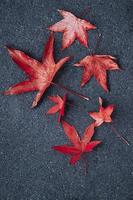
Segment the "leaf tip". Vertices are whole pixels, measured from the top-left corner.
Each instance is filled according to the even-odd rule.
[[[104,87],[105,92],[107,92],[108,94],[109,90],[107,87],[106,87]]]
[[[98,98],[100,106],[102,106],[103,102],[102,98],[100,97]]]
[[[86,44],[85,42],[84,47],[89,48],[89,46],[87,42]]]
[[[13,95],[13,93],[11,91],[11,86],[10,88],[4,91],[2,91],[2,94],[5,95]]]
[[[37,106],[37,102],[35,101],[33,101],[31,108],[35,108]]]
[[[9,54],[11,54],[13,50],[13,48],[9,47],[6,46],[6,48]]]
[[[63,10],[59,9],[56,10],[61,14]]]
[[[83,82],[81,82],[80,86],[80,90],[83,86],[84,88],[85,83]]]
[[[77,67],[81,67],[82,66],[80,62],[76,62],[78,63],[73,64],[73,66]]]

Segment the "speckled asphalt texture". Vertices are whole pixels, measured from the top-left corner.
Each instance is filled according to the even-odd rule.
[[[110,124],[104,124],[96,130],[96,134],[94,138],[102,140],[103,144],[96,149],[91,153],[87,155],[88,169],[88,174],[84,176],[84,170],[82,160],[74,168],[68,164],[68,157],[60,154],[51,150],[51,146],[55,145],[68,143],[68,140],[64,133],[62,127],[57,124],[57,116],[53,116],[45,117],[45,113],[52,104],[47,98],[48,95],[64,94],[64,92],[52,86],[47,91],[44,96],[43,100],[36,109],[31,109],[31,104],[37,92],[31,92],[16,96],[6,96],[0,95],[0,200],[133,200],[133,99],[133,0],[61,0],[0,0],[0,83],[2,91],[15,83],[25,79],[25,75],[11,60],[6,50],[5,45],[22,50],[36,59],[41,60],[44,44],[48,37],[49,33],[47,27],[61,19],[56,9],[62,9],[70,11],[78,16],[89,20],[97,26],[99,31],[102,35],[99,46],[96,50],[96,54],[109,54],[117,57],[119,64],[123,70],[120,72],[109,72],[108,77],[110,92],[106,94],[93,78],[83,89],[79,89],[79,87],[82,71],[72,66],[78,60],[89,54],[89,50],[81,46],[77,40],[70,48],[62,52],[60,51],[62,34],[55,33],[55,54],[56,60],[64,56],[75,54],[75,57],[62,68],[55,78],[54,81],[62,84],[76,91],[78,91],[92,98],[93,102],[88,102],[74,96],[70,95],[69,100],[75,104],[75,107],[68,108],[66,115],[65,120],[76,126],[81,135],[85,127],[93,121],[85,112],[98,109],[98,96],[104,97],[105,103],[114,103],[116,106],[116,110],[113,115],[113,123],[119,132],[130,141],[130,147],[119,140],[111,128]],[[92,49],[96,41],[96,31],[91,31],[89,35],[89,45]],[[91,12],[87,10],[87,6],[91,6]],[[80,110],[76,109],[80,105]]]

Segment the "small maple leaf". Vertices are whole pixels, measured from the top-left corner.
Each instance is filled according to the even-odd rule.
[[[19,94],[24,92],[28,92],[32,91],[39,90],[32,104],[32,107],[35,107],[38,103],[42,96],[46,90],[50,85],[54,77],[57,72],[61,67],[64,63],[70,59],[70,57],[67,57],[60,59],[56,64],[54,60],[53,53],[54,37],[52,33],[51,34],[46,44],[45,49],[42,60],[42,62],[40,62],[30,57],[23,52],[15,49],[9,48],[8,49],[9,54],[14,62],[28,75],[28,79],[26,79],[26,80],[14,85],[4,92],[5,95],[10,95]]]
[[[87,113],[97,122],[95,122],[95,126],[99,126],[104,122],[111,123],[112,121],[111,115],[114,110],[114,107],[116,106],[112,105],[108,105],[108,106],[104,108],[102,105],[102,99],[103,98],[99,97],[99,104],[100,104],[99,108],[99,112],[91,112]]]
[[[49,27],[49,30],[56,32],[63,32],[62,47],[62,49],[64,49],[70,46],[74,41],[76,39],[83,45],[86,47],[88,47],[87,43],[88,41],[88,36],[86,31],[92,30],[97,28],[93,25],[87,21],[82,19],[78,18],[70,12],[69,12],[62,10],[58,10],[61,15],[62,15],[64,19]]]
[[[95,146],[96,147],[99,143],[100,145],[101,141],[95,140],[96,141],[91,141],[91,139],[94,133],[94,123],[93,123],[86,128],[83,136],[81,140],[74,126],[72,126],[66,122],[64,121],[62,121],[62,124],[65,132],[70,141],[71,141],[72,145],[73,146],[63,145],[57,146],[53,146],[52,149],[53,149],[60,152],[60,153],[68,155],[71,157],[70,162],[70,164],[76,164],[77,161],[81,158],[82,154],[89,152],[91,152]]]
[[[116,62],[116,58],[109,55],[91,55],[87,56],[77,63],[73,65],[79,67],[84,67],[84,70],[81,83],[81,87],[82,87],[90,80],[92,76],[94,76],[102,88],[106,91],[108,91],[107,82],[107,70],[118,70],[120,69],[117,63]]]
[[[61,120],[61,117],[65,116],[64,115],[65,107],[67,96],[67,95],[66,93],[62,99],[59,95],[55,96],[49,96],[48,98],[55,103],[57,104],[53,106],[48,110],[47,114],[54,114],[58,112],[59,112],[58,119],[59,124]]]

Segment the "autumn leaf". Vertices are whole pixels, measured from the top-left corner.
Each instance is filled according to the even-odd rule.
[[[107,82],[107,70],[118,70],[120,69],[117,63],[116,62],[116,58],[109,55],[91,55],[87,56],[77,63],[73,65],[79,67],[84,67],[83,75],[82,76],[81,87],[82,87],[90,80],[92,76],[94,76],[102,88],[106,91],[108,91]]]
[[[95,126],[99,126],[104,122],[109,123],[113,122],[112,121],[111,115],[114,110],[115,106],[113,105],[112,104],[107,106],[108,107],[104,107],[102,106],[102,102],[103,102],[101,97],[99,97],[99,104],[100,104],[99,108],[99,112],[91,112],[87,113],[95,120]]]
[[[4,92],[5,95],[9,95],[20,94],[26,92],[34,91],[38,91],[38,92],[32,104],[32,107],[35,107],[38,103],[42,96],[50,85],[55,75],[65,62],[69,60],[70,58],[71,57],[67,57],[63,58],[56,63],[55,63],[54,59],[53,54],[54,37],[52,33],[51,34],[47,43],[46,42],[45,50],[43,56],[42,61],[40,62],[30,57],[23,52],[15,49],[9,48],[8,49],[9,54],[14,62],[28,75],[28,78],[24,81],[21,82],[14,85]]]
[[[63,98],[58,95],[56,96],[49,96],[48,98],[55,103],[57,104],[53,106],[48,110],[47,114],[54,114],[58,112],[59,112],[58,119],[59,124],[60,122],[62,117],[63,117],[65,113],[64,110],[65,112],[65,107],[67,96],[67,94],[65,94]]]
[[[62,124],[65,132],[67,136],[72,144],[72,146],[64,145],[57,146],[53,146],[52,149],[53,149],[60,152],[60,153],[65,154],[70,156],[70,164],[75,165],[77,161],[81,158],[82,154],[89,152],[91,152],[95,146],[96,147],[99,143],[100,145],[101,141],[95,140],[96,141],[91,141],[91,139],[94,133],[94,123],[93,123],[86,128],[83,136],[81,140],[74,126],[72,126],[66,122],[64,121],[62,121]]]
[[[87,31],[92,30],[97,28],[89,22],[85,20],[78,18],[70,12],[62,10],[58,10],[60,14],[61,14],[64,19],[49,27],[49,30],[56,32],[63,32],[62,47],[62,49],[68,48],[75,40],[76,39],[83,45],[86,47],[88,47],[88,38]]]

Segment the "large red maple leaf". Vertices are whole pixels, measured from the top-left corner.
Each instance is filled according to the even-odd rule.
[[[58,119],[59,124],[61,120],[61,117],[63,117],[65,112],[63,111],[65,111],[65,107],[67,96],[67,94],[65,94],[63,98],[58,95],[56,96],[49,96],[49,99],[55,103],[57,104],[53,106],[48,110],[47,114],[54,114],[58,112],[59,112]]]
[[[100,104],[99,108],[99,112],[91,112],[87,113],[95,120],[95,126],[99,126],[104,122],[111,123],[112,121],[111,115],[114,110],[115,106],[113,104],[106,106],[108,107],[104,107],[102,106],[102,102],[103,102],[101,97],[99,97],[99,104]]]
[[[30,57],[23,52],[15,49],[9,48],[8,49],[9,54],[14,62],[28,75],[28,78],[24,81],[21,82],[14,85],[4,92],[5,95],[10,95],[19,94],[25,92],[33,91],[38,90],[38,92],[32,104],[32,107],[35,107],[38,103],[42,96],[46,90],[50,85],[55,75],[64,63],[70,59],[70,57],[67,57],[63,58],[56,63],[55,63],[53,55],[53,51],[54,47],[53,48],[54,42],[54,37],[52,33],[51,34],[47,43],[46,42],[45,50],[43,56],[42,61],[40,62]]]
[[[94,123],[93,123],[86,128],[83,136],[81,140],[74,126],[72,126],[66,122],[64,121],[62,121],[62,124],[65,132],[70,141],[71,141],[72,145],[73,146],[63,145],[57,146],[53,146],[52,149],[53,149],[60,152],[60,153],[68,155],[71,157],[70,160],[70,164],[76,164],[76,163],[84,153],[91,152],[95,146],[96,147],[99,143],[100,145],[101,141],[95,140],[96,141],[91,141],[91,139],[94,133]]]
[[[118,70],[120,69],[117,63],[116,62],[116,58],[109,55],[91,55],[87,56],[77,63],[73,65],[79,67],[84,67],[84,69],[81,82],[81,87],[82,87],[90,80],[92,76],[94,76],[102,88],[106,91],[108,91],[107,82],[107,70]]]
[[[64,19],[49,27],[49,30],[56,32],[63,32],[62,49],[64,49],[68,47],[73,43],[75,39],[78,39],[80,43],[86,47],[88,47],[87,42],[88,44],[88,38],[87,31],[94,29],[96,29],[96,26],[93,25],[87,21],[82,19],[78,18],[70,12],[62,10],[58,10],[61,15],[62,15]]]

